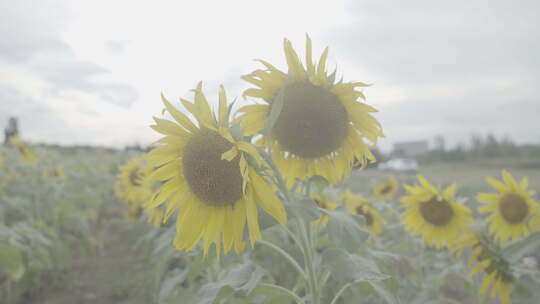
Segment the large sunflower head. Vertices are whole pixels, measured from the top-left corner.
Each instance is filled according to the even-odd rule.
[[[249,105],[240,109],[242,125],[247,135],[266,133],[265,141],[272,149],[274,160],[282,171],[289,185],[293,184],[296,178],[303,179],[316,175],[322,176],[331,182],[336,182],[349,176],[355,157],[364,165],[369,161],[374,162],[375,158],[368,148],[366,141],[376,144],[378,138],[384,136],[380,124],[370,113],[378,111],[374,108],[360,101],[364,96],[362,92],[355,89],[368,86],[366,83],[335,81],[335,73],[329,74],[325,67],[329,49],[324,50],[317,64],[312,58],[312,42],[307,36],[306,51],[306,65],[302,63],[288,39],[284,41],[285,55],[288,67],[288,73],[284,73],[265,61],[259,60],[267,69],[257,70],[241,78],[257,87],[247,89],[244,93],[244,97],[248,96],[265,100],[263,104]]]
[[[468,225],[472,220],[470,208],[456,202],[454,196],[457,186],[453,184],[449,186],[443,191],[433,186],[422,176],[418,176],[420,184],[414,186],[404,185],[408,195],[401,198],[401,202],[405,205],[406,210],[402,213],[402,219],[405,225],[405,229],[410,232],[413,236],[419,235],[423,235],[423,240],[426,245],[434,246],[439,249],[446,243],[447,244],[458,238],[464,232],[468,231]]]
[[[398,182],[396,178],[392,175],[385,183],[378,185],[373,188],[373,193],[375,197],[379,200],[382,200],[388,198],[390,199],[395,197],[396,194],[398,189]]]
[[[483,276],[480,288],[480,294],[483,295],[491,288],[490,296],[495,299],[497,296],[502,304],[511,304],[510,296],[512,291],[512,286],[514,279],[510,267],[509,262],[504,259],[497,249],[495,245],[486,238],[481,236],[475,232],[470,232],[465,234],[452,244],[451,249],[456,250],[460,253],[466,249],[471,249],[471,253],[469,258],[468,265],[471,276],[482,271]]]
[[[152,181],[148,178],[151,172],[151,168],[148,164],[144,155],[132,158],[124,165],[119,168],[119,172],[115,186],[115,190],[117,197],[131,206],[133,206],[131,213],[136,214],[137,212],[135,206],[140,206],[146,202],[151,197],[152,191]]]
[[[487,178],[487,182],[499,193],[479,193],[476,200],[484,205],[479,208],[479,213],[487,213],[491,214],[485,219],[488,224],[490,233],[493,234],[495,239],[502,243],[515,239],[528,236],[531,231],[538,231],[539,204],[533,200],[535,192],[528,189],[528,179],[524,177],[519,185],[512,175],[504,169],[502,173],[503,183],[490,177]]]
[[[247,223],[249,239],[252,245],[261,237],[259,228],[257,207],[260,207],[281,223],[287,222],[285,210],[274,189],[258,171],[264,165],[261,157],[255,147],[242,139],[243,135],[232,132],[229,123],[229,110],[224,89],[220,88],[218,118],[213,114],[202,91],[202,83],[194,91],[195,95],[194,102],[180,99],[184,106],[197,120],[195,123],[162,96],[166,109],[175,121],[154,118],[156,123],[152,128],[165,136],[157,142],[157,146],[149,154],[149,160],[152,165],[159,168],[153,172],[152,178],[163,183],[152,198],[149,208],[154,208],[165,204],[165,218],[176,210],[180,210],[176,224],[178,230],[173,244],[180,250],[191,250],[203,239],[205,255],[211,244],[215,243],[217,253],[227,253],[234,246],[236,252],[241,252],[244,248],[244,229]]]
[[[358,215],[362,215],[365,220],[365,226],[372,234],[376,236],[382,234],[382,226],[386,224],[385,220],[371,204],[362,196],[356,195],[349,190],[347,190],[341,195],[341,199],[343,200],[349,211],[353,214]]]

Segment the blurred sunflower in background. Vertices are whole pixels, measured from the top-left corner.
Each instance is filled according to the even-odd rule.
[[[129,219],[138,219],[142,213],[142,205],[151,198],[152,192],[152,181],[148,178],[151,172],[151,168],[146,159],[145,155],[133,157],[126,165],[120,167],[119,172],[115,186],[115,192],[117,196],[129,206],[128,215]]]
[[[202,86],[200,82],[195,91],[194,103],[181,99],[184,106],[197,120],[198,126],[162,96],[162,100],[167,110],[176,122],[154,117],[156,124],[152,128],[165,136],[147,156],[153,167],[159,167],[152,175],[152,179],[163,182],[153,197],[149,208],[159,207],[167,201],[165,216],[179,209],[176,225],[178,230],[173,244],[180,250],[192,250],[203,238],[205,255],[213,242],[216,246],[216,251],[219,255],[222,248],[226,254],[233,246],[237,253],[244,251],[244,229],[247,223],[249,239],[252,246],[261,236],[258,220],[257,205],[276,219],[280,224],[285,224],[287,219],[285,210],[274,189],[261,174],[261,168],[264,164],[256,148],[248,142],[242,140],[244,134],[237,134],[233,137],[229,120],[229,111],[225,90],[220,86],[218,117],[214,116],[202,91]]]
[[[507,171],[503,169],[502,173],[503,183],[491,177],[487,177],[487,182],[500,193],[479,193],[477,196],[477,201],[485,205],[479,207],[479,212],[483,214],[489,213],[490,214],[485,221],[489,226],[489,232],[493,235],[495,239],[502,243],[523,237],[527,237],[531,232],[538,231],[539,219],[539,204],[533,200],[535,192],[528,189],[528,179],[523,177],[519,185],[512,175]]]
[[[477,273],[481,272],[484,274],[481,283],[479,293],[484,296],[491,287],[490,297],[494,298],[498,298],[501,304],[511,304],[510,298],[514,279],[509,264],[497,251],[494,244],[490,243],[487,239],[479,237],[476,233],[472,232],[463,236],[451,245],[450,249],[456,250],[460,253],[466,249],[472,249],[468,262],[468,267],[471,268],[469,275],[473,276]]]
[[[325,49],[318,62],[312,60],[312,42],[307,36],[306,49],[306,63],[305,68],[288,39],[284,41],[284,49],[289,73],[284,73],[265,61],[259,60],[267,69],[257,70],[241,78],[258,87],[246,89],[243,96],[263,99],[266,103],[245,106],[239,109],[241,124],[247,136],[260,134],[268,123],[274,113],[279,113],[268,136],[262,141],[272,148],[272,156],[285,177],[288,185],[292,186],[296,178],[305,179],[315,175],[323,176],[331,182],[336,182],[348,177],[356,157],[364,167],[368,161],[374,162],[375,158],[368,148],[366,140],[375,145],[379,137],[384,137],[380,124],[370,113],[378,111],[358,99],[365,99],[362,92],[355,89],[368,86],[366,83],[335,81],[336,73],[329,74],[326,70],[326,62],[329,49]]]
[[[422,235],[425,244],[434,246],[439,250],[445,243],[447,244],[457,239],[463,233],[469,230],[468,224],[472,221],[471,210],[467,207],[456,202],[454,198],[457,187],[455,183],[449,186],[443,192],[433,186],[422,176],[418,176],[420,184],[414,186],[404,185],[408,195],[401,198],[401,202],[405,205],[406,210],[402,213],[402,219],[405,225],[405,229],[414,236],[418,235]]]
[[[35,164],[38,160],[37,156],[34,153],[29,147],[26,143],[17,136],[14,136],[9,138],[9,143],[13,145],[17,150],[18,151],[21,158],[25,163],[30,164]]]
[[[311,193],[310,195],[312,199],[316,204],[318,207],[329,211],[337,209],[339,205],[327,197],[323,194],[315,193]],[[317,220],[312,221],[312,224],[317,225],[325,225],[328,223],[329,219],[328,215],[322,214],[320,218]]]
[[[341,195],[341,199],[345,204],[348,210],[353,214],[358,215],[362,215],[365,220],[365,228],[369,230],[374,236],[380,235],[382,232],[383,225],[386,225],[386,221],[370,203],[363,197],[359,195],[356,195],[349,190],[347,190]]]
[[[385,183],[378,185],[373,188],[373,194],[377,200],[391,199],[394,198],[397,193],[398,189],[398,181],[395,176],[391,175],[389,178]]]
[[[54,166],[56,167],[42,169],[44,170],[43,171],[42,174],[44,178],[52,178],[60,180],[63,180],[65,177],[65,173],[62,167],[58,166]]]

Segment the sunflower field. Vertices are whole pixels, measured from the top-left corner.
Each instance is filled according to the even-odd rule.
[[[262,59],[260,68],[241,78],[251,86],[233,103],[222,85],[217,96],[206,96],[202,81],[193,90],[191,99],[174,100],[162,94],[163,111],[155,114],[152,129],[162,137],[146,151],[51,147],[27,144],[18,135],[0,150],[0,303],[112,303],[186,304],[239,303],[276,304],[417,303],[538,303],[540,280],[540,203],[534,189],[540,189],[540,175],[536,170],[517,168],[503,163],[488,167],[427,165],[415,173],[388,174],[368,167],[377,161],[373,148],[384,135],[384,127],[376,118],[378,110],[365,100],[371,84],[346,80],[327,68],[328,48],[315,57],[310,37],[306,37],[305,54],[300,57],[289,40],[283,40],[285,71]]]

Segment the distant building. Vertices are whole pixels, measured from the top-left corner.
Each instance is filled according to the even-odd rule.
[[[423,140],[421,141],[414,141],[406,142],[394,143],[394,148],[392,153],[394,156],[410,158],[415,158],[424,154],[428,152],[428,141]]]

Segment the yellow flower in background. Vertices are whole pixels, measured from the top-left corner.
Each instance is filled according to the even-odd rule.
[[[233,246],[237,253],[244,250],[244,229],[247,223],[248,235],[252,246],[261,236],[258,220],[258,206],[282,224],[286,223],[286,212],[274,189],[257,170],[254,165],[263,166],[263,161],[256,148],[248,142],[232,136],[229,124],[229,110],[224,89],[220,87],[218,118],[214,116],[202,91],[202,83],[195,90],[195,103],[181,99],[184,106],[197,120],[198,126],[161,96],[166,108],[176,122],[155,117],[156,124],[151,127],[165,136],[148,155],[149,160],[153,167],[159,167],[152,175],[153,179],[164,182],[153,197],[148,208],[156,208],[166,202],[166,217],[176,210],[180,210],[176,224],[178,230],[173,244],[180,250],[192,250],[203,238],[205,255],[213,242],[216,246],[216,252],[228,253]]]
[[[57,179],[62,180],[65,178],[65,173],[62,167],[58,166],[51,168],[44,168],[42,174],[44,178],[53,178]]]
[[[468,224],[472,221],[471,210],[467,207],[455,201],[454,196],[457,187],[455,183],[446,188],[444,191],[440,191],[429,183],[423,176],[418,176],[420,184],[414,186],[404,185],[408,195],[401,198],[401,202],[405,205],[406,210],[402,213],[402,219],[405,225],[405,229],[414,236],[418,235],[422,235],[425,244],[434,246],[439,249],[446,243],[447,244],[457,239],[463,233],[469,230]]]
[[[398,180],[392,175],[385,183],[375,186],[373,190],[373,193],[377,200],[382,200],[387,198],[390,199],[394,198],[398,190]]]
[[[533,199],[535,192],[528,190],[528,179],[524,177],[519,185],[511,174],[505,170],[502,171],[503,183],[490,177],[487,178],[487,182],[500,193],[478,193],[477,198],[478,202],[485,204],[479,208],[479,212],[484,214],[489,213],[490,215],[486,218],[485,222],[489,224],[489,232],[493,235],[495,239],[502,243],[523,237],[527,237],[530,233],[538,230],[538,221],[539,205]]]
[[[26,143],[17,136],[12,136],[14,137],[10,137],[9,142],[11,144],[17,149],[22,160],[28,164],[35,164],[38,160],[37,156],[34,153],[29,147]]]
[[[382,226],[387,224],[385,220],[378,212],[366,199],[359,195],[356,195],[349,190],[346,190],[341,196],[341,200],[343,200],[349,211],[353,214],[358,215],[362,215],[365,220],[365,228],[369,230],[372,234],[376,236],[382,234]]]
[[[501,304],[511,304],[511,298],[512,286],[514,279],[507,261],[490,246],[491,245],[480,238],[473,232],[466,234],[450,246],[450,249],[456,250],[460,253],[469,247],[472,251],[467,265],[471,269],[469,274],[472,276],[480,272],[484,273],[481,283],[479,291],[481,295],[485,295],[491,287],[490,297],[494,298],[498,298]]]
[[[322,194],[313,193],[312,192],[311,197],[318,207],[327,210],[334,210],[338,208],[339,204],[336,203],[331,200]],[[312,221],[312,224],[317,225],[325,225],[328,223],[329,219],[328,215],[322,214],[320,218],[317,220]]]
[[[288,39],[283,42],[289,73],[284,73],[265,61],[260,60],[267,70],[257,70],[241,78],[258,87],[248,89],[244,92],[244,96],[264,99],[265,103],[245,106],[239,109],[241,124],[247,136],[260,134],[265,127],[274,106],[279,105],[281,109],[269,137],[263,140],[271,147],[274,160],[284,175],[289,186],[293,184],[296,178],[305,179],[315,175],[320,175],[333,183],[348,177],[356,156],[364,167],[368,161],[375,162],[375,157],[369,150],[366,140],[376,145],[378,137],[384,136],[380,124],[370,113],[378,110],[358,100],[365,98],[362,92],[355,90],[369,85],[359,82],[351,82],[335,81],[335,72],[329,75],[326,70],[326,64],[328,49],[324,51],[318,63],[313,61],[311,40],[307,36],[306,51],[306,66],[303,65]]]
[[[119,168],[119,173],[115,187],[115,192],[118,197],[129,205],[133,207],[133,210],[129,211],[134,214],[138,213],[135,207],[140,206],[149,200],[152,194],[152,181],[148,178],[151,172],[151,168],[148,164],[145,155],[144,155],[134,157],[125,164]]]

